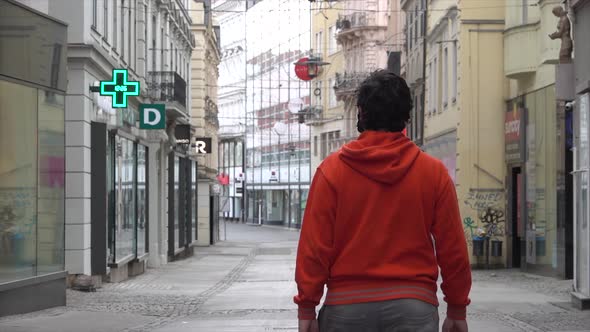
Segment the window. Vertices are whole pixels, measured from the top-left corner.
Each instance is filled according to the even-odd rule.
[[[328,134],[329,142],[329,153],[332,153],[336,151],[340,148],[340,131],[333,131]]]
[[[333,54],[339,51],[339,46],[337,42],[336,35],[336,30],[335,26],[331,26],[330,28],[329,26],[329,47],[328,54]]]
[[[327,133],[322,133],[321,136],[321,140],[320,145],[321,143],[320,150],[320,156],[322,160],[326,158],[327,156],[328,146],[327,137]]]
[[[457,73],[458,67],[457,69],[458,63],[458,49],[457,42],[454,42],[452,56],[452,62],[451,66],[452,70],[452,85],[451,83],[452,89],[452,101],[455,102],[457,97],[458,81],[458,71]]]
[[[147,162],[148,148],[142,145],[137,145],[137,216],[138,214],[137,223],[137,256],[140,257],[148,251],[147,238],[148,212],[149,202],[147,195],[147,184],[148,174],[147,170],[148,166]]]
[[[117,24],[117,0],[113,0],[113,47],[116,51],[118,45]]]
[[[447,107],[446,106],[448,102],[448,48],[445,47],[443,52],[442,75],[442,94],[443,106]]]
[[[136,7],[135,2],[138,0],[134,0],[132,3],[130,0],[128,14],[129,30],[128,28],[129,33],[128,35],[129,63],[135,71],[135,65],[136,51],[134,47],[135,43],[134,42],[136,38],[133,38],[133,34],[135,33],[137,28],[138,12],[136,12]],[[132,20],[132,8],[136,15],[136,19]],[[131,29],[132,24],[131,23],[133,20],[133,29]]]
[[[317,157],[318,155],[318,137],[316,136],[314,136],[314,157]]]
[[[335,83],[334,79],[330,79],[328,88],[329,90],[329,107],[332,108],[337,106],[338,104],[336,96],[334,89],[334,83]]]
[[[439,69],[438,64],[438,60],[435,56],[434,60],[433,69],[433,80],[432,80],[434,85],[433,88],[433,112],[436,112],[438,108],[439,104],[439,97],[438,93],[439,85],[438,71]]]
[[[103,37],[108,40],[108,33],[109,29],[108,28],[109,24],[108,15],[108,0],[103,0],[103,12],[104,10],[103,17]]]
[[[136,217],[135,204],[137,196],[137,192],[135,186],[136,177],[135,169],[137,161],[136,146],[134,142],[116,135],[115,140],[115,163],[114,192],[115,206],[115,226],[114,224],[115,255],[114,260],[117,262],[135,254],[136,248]]]
[[[96,29],[97,25],[97,20],[98,10],[97,6],[98,6],[97,0],[93,0],[92,5],[92,28]]]
[[[434,83],[433,66],[433,62],[431,62],[428,66],[429,85],[428,88],[428,113],[431,113],[434,108],[433,92],[434,88]]]

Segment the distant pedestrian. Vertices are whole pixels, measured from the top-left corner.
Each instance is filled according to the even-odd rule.
[[[293,299],[299,306],[299,332],[359,331],[436,332],[439,328],[437,286],[440,265],[443,283],[441,287],[448,305],[443,332],[464,332],[468,330],[466,320],[466,307],[470,303],[471,273],[466,241],[462,227],[455,187],[444,165],[438,160],[425,153],[402,133],[410,118],[412,99],[408,86],[402,78],[389,71],[382,70],[374,73],[361,84],[357,95],[358,118],[357,127],[361,135],[324,160],[317,169],[311,186],[299,241],[295,277],[299,294]],[[315,309],[323,296],[325,284],[328,290],[317,321]]]

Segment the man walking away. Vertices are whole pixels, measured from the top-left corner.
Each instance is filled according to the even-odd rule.
[[[374,73],[361,84],[357,95],[359,137],[323,161],[316,171],[311,187],[299,241],[295,277],[299,294],[293,298],[299,309],[299,332],[363,331],[434,332],[439,329],[437,290],[437,280],[440,265],[443,283],[441,287],[447,303],[447,313],[443,328],[444,332],[467,332],[466,307],[470,302],[471,274],[466,242],[461,223],[455,187],[444,165],[439,161],[423,152],[411,141],[401,133],[409,120],[412,101],[408,86],[402,78],[389,71],[382,70]],[[315,309],[323,295],[325,284],[328,290],[317,321]]]

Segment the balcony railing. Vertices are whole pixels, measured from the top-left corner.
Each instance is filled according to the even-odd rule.
[[[367,78],[369,77],[370,73],[368,72],[352,72],[350,73],[346,72],[342,74],[336,72],[334,89],[336,94],[349,92],[356,90],[361,83]]]
[[[365,12],[356,12],[349,15],[342,15],[337,22],[337,28],[341,30],[346,30],[354,28],[367,26],[369,18]]]
[[[177,72],[149,72],[148,79],[148,92],[151,99],[164,102],[177,102],[184,107],[186,107],[186,82]]]

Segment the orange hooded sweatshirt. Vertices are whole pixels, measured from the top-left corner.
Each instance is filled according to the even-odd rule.
[[[326,305],[349,304],[407,298],[422,300],[437,306],[437,281],[440,264],[443,283],[441,287],[448,305],[447,316],[452,319],[466,319],[466,306],[470,303],[471,273],[466,241],[462,227],[454,184],[443,164],[420,150],[417,146],[401,133],[365,131],[358,138],[327,158],[317,169],[310,190],[299,241],[295,277],[299,292],[293,299],[299,307],[299,319],[312,319],[316,317],[315,308],[319,303],[327,283]]]

